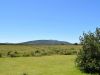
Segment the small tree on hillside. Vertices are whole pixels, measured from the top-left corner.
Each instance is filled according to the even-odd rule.
[[[100,75],[100,28],[96,28],[96,31],[93,33],[89,32],[87,33],[83,33],[83,35],[80,39],[81,44],[83,45],[82,50],[81,49],[77,56],[76,62],[79,69],[83,72],[92,74],[96,74]]]

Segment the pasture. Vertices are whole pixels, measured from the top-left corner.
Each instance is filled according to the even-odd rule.
[[[78,52],[81,48],[81,45],[0,45],[0,57],[24,57],[35,56],[39,56],[54,55],[73,55],[77,53],[77,50]]]
[[[0,58],[1,56],[0,61],[0,75],[87,75],[82,73],[75,67],[75,60],[76,56],[75,54],[80,50],[82,46],[80,45],[0,45]]]
[[[75,58],[77,56],[73,55],[53,55],[51,56],[35,57],[26,57],[10,58],[0,58],[0,75],[25,75],[23,74],[32,75],[87,75],[82,73],[75,67],[75,62],[74,64]]]

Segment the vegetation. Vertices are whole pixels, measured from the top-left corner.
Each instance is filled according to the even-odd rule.
[[[38,56],[53,55],[73,55],[77,54],[77,52],[81,49],[81,45],[0,45],[0,57],[25,57],[34,56]]]
[[[27,73],[23,73],[22,75],[29,75]]]
[[[27,57],[11,58],[0,58],[0,75],[87,75],[85,74],[80,72],[75,66],[74,61],[76,57],[75,55],[53,55],[51,56],[35,57]]]
[[[86,72],[84,73],[98,74],[100,75],[100,28],[97,28],[95,32],[94,33],[88,32],[89,33],[84,33],[80,40],[83,46],[82,50],[80,51],[76,60],[77,64],[77,65],[81,71]]]

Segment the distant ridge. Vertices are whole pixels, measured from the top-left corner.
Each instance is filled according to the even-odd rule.
[[[34,41],[30,41],[19,43],[22,44],[33,44],[36,45],[34,44],[39,45],[66,45],[71,44],[71,43],[64,41],[52,40],[36,40]]]

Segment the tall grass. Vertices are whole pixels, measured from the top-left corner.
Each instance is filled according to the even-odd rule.
[[[77,54],[77,53],[81,48],[81,46],[79,45],[0,45],[0,57],[25,57],[34,56],[38,56],[53,55],[72,55]]]

